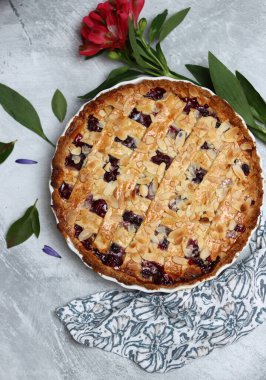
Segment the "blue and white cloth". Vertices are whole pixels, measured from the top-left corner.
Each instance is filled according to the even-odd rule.
[[[100,348],[106,351],[115,353],[133,361],[148,372],[164,373],[181,367],[196,358],[207,355],[215,348],[231,344],[264,322],[266,318],[266,223],[261,221],[249,244],[249,254],[247,258],[237,262],[222,272],[218,278],[204,283],[191,290],[182,290],[172,294],[149,294],[137,291],[107,291],[91,295],[85,298],[79,298],[56,310],[57,315],[77,342],[92,347]]]

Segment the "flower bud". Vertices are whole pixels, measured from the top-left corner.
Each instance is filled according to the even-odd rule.
[[[109,51],[108,54],[108,58],[110,58],[112,60],[119,60],[121,59],[121,55],[119,51]]]
[[[142,18],[139,22],[138,24],[140,32],[141,32],[142,35],[147,25],[147,21],[146,18]]]

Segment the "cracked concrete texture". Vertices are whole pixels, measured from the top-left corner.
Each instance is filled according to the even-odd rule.
[[[1,309],[0,346],[0,379],[23,380],[64,379],[68,380],[149,379],[155,377],[144,372],[128,360],[100,350],[86,348],[73,342],[54,315],[54,309],[72,299],[95,292],[119,287],[102,279],[83,265],[78,258],[71,253],[55,227],[55,222],[49,207],[48,183],[50,172],[50,161],[54,151],[45,141],[20,126],[0,108],[0,141],[18,140],[12,155],[1,167],[0,174],[1,185],[0,190],[1,207],[0,230],[0,305]],[[116,64],[100,57],[87,61],[78,56],[77,50],[80,42],[78,30],[82,16],[99,1],[63,0],[0,0],[0,81],[16,89],[33,102],[40,116],[44,130],[52,141],[56,140],[65,126],[58,123],[51,111],[50,104],[53,93],[57,87],[64,93],[68,101],[67,121],[82,104],[76,97],[99,84]],[[186,20],[162,43],[172,69],[188,76],[184,63],[206,63],[207,51],[211,50],[233,70],[237,69],[245,74],[266,98],[265,40],[266,36],[266,5],[264,0],[249,1],[243,0],[164,1],[146,0],[143,15],[149,19],[166,8],[171,12],[190,6],[191,10]],[[176,378],[214,380],[261,380],[266,378],[265,360],[266,324],[234,345],[214,352],[208,357],[199,360],[181,369],[166,375],[156,375],[157,380],[166,378],[170,380]],[[4,238],[7,228],[36,198],[39,198],[38,206],[41,222],[41,234],[38,240],[33,237],[22,245],[6,251]],[[50,244],[62,254],[61,261],[44,255],[41,250],[44,244]],[[19,167],[13,162],[18,158],[29,158],[38,160],[38,165]],[[259,142],[259,151],[266,148]]]

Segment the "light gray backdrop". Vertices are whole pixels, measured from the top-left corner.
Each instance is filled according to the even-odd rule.
[[[95,292],[115,288],[114,284],[104,280],[82,265],[81,261],[71,253],[56,228],[54,219],[49,207],[48,183],[50,172],[50,163],[53,153],[52,147],[37,136],[20,126],[0,109],[0,141],[19,139],[12,155],[0,168],[0,200],[1,204],[0,235],[0,380],[42,380],[46,379],[89,380],[155,379],[220,380],[261,380],[266,378],[266,324],[234,345],[214,352],[208,357],[199,360],[181,369],[166,375],[149,375],[127,360],[109,353],[80,346],[71,339],[53,313],[55,308],[74,298]],[[57,87],[64,93],[68,101],[68,119],[76,112],[82,103],[75,98],[99,84],[116,64],[99,57],[86,62],[76,53],[80,41],[78,31],[82,16],[96,5],[98,1],[72,0],[0,0],[0,81],[16,89],[32,101],[39,113],[46,133],[51,140],[55,141],[65,126],[58,123],[51,111],[50,104],[53,93]],[[186,74],[184,63],[206,64],[207,50],[212,51],[232,69],[240,69],[266,98],[266,0],[219,0],[163,1],[147,0],[143,14],[149,19],[166,8],[173,12],[191,5],[191,10],[184,23],[162,44],[170,65],[176,71]],[[39,239],[33,237],[22,245],[7,251],[4,238],[8,226],[24,212],[25,208],[32,204],[39,197],[38,208],[40,212],[41,232]],[[44,244],[51,245],[61,253],[62,260],[46,256],[41,250]],[[19,166],[13,162],[18,158],[36,159],[39,163],[34,166]],[[266,147],[259,144],[260,151]]]

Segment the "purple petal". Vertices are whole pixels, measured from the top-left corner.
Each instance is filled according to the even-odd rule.
[[[38,162],[34,160],[26,159],[18,159],[14,162],[21,164],[37,164]]]
[[[45,245],[44,244],[44,248],[41,250],[45,253],[49,255],[54,257],[61,258],[61,257],[58,252],[53,249],[52,247]]]

